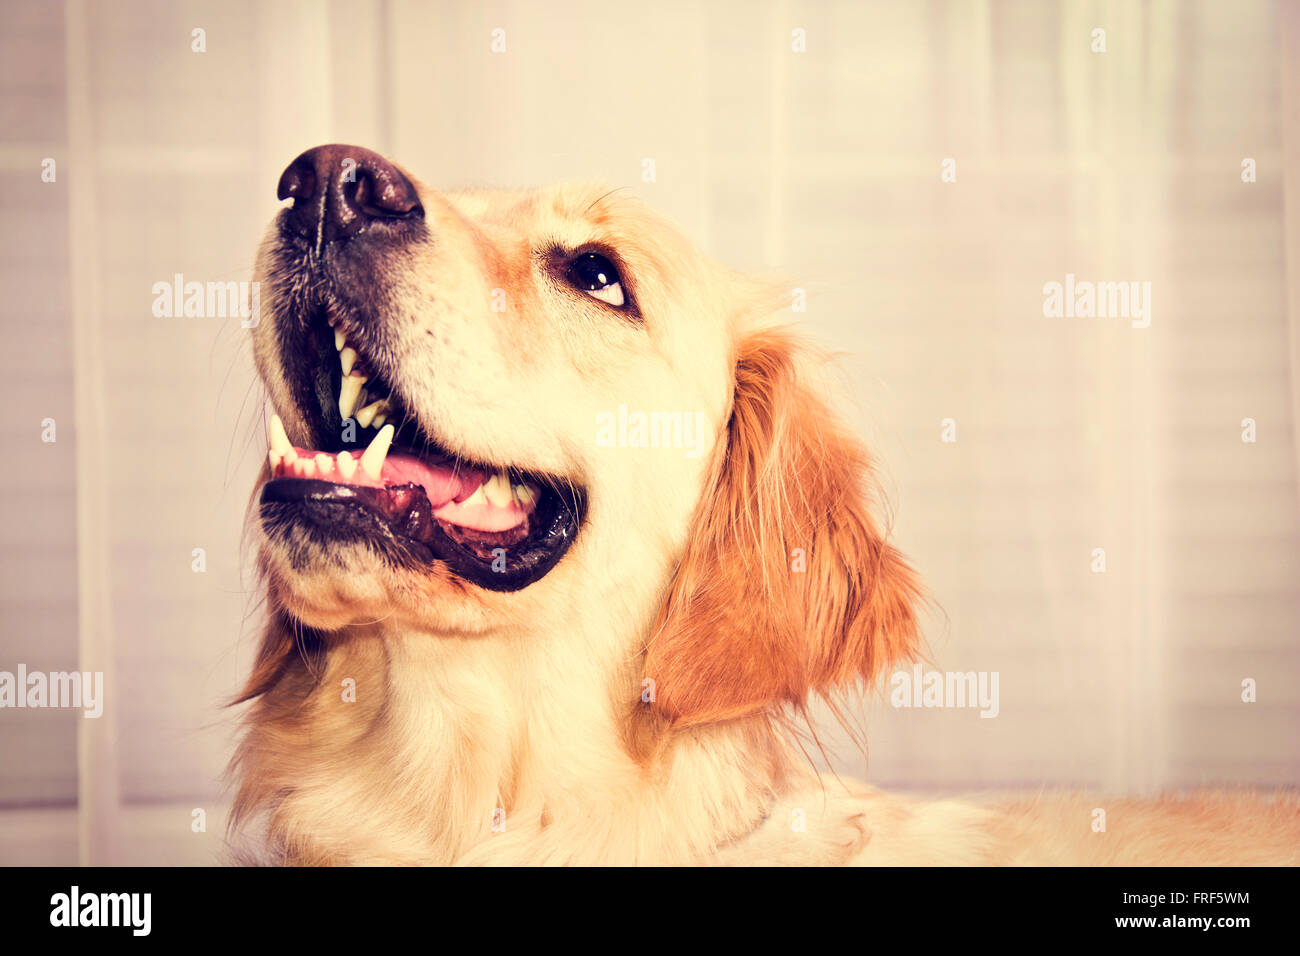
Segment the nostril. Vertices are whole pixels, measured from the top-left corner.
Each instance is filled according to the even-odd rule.
[[[290,198],[305,200],[311,198],[315,191],[315,171],[311,166],[300,162],[296,162],[285,169],[280,178],[277,188],[277,199],[284,200]]]
[[[421,218],[424,212],[409,182],[393,169],[379,169],[372,171],[368,170],[358,177],[358,181],[350,199],[353,206],[367,218]]]

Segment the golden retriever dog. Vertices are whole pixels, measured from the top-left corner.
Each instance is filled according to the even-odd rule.
[[[732,864],[1237,863],[1296,862],[1300,814],[1292,796],[1221,795],[1147,803],[1047,794],[1012,805],[906,799],[816,772],[797,734],[814,696],[831,700],[921,656],[918,577],[881,528],[869,453],[834,417],[812,353],[775,316],[788,306],[788,291],[718,265],[627,192],[587,186],[438,193],[372,150],[331,144],[302,153],[281,175],[279,211],[260,250],[256,361],[276,414],[253,510],[269,622],[241,701],[251,702],[232,771],[238,789],[231,826],[238,859],[293,864]],[[1094,833],[1095,807],[1107,810],[1107,829]]]

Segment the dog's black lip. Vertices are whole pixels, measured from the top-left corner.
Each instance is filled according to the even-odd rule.
[[[519,544],[502,548],[502,554],[487,562],[453,539],[439,524],[423,487],[414,484],[382,488],[336,484],[325,480],[284,477],[268,481],[262,488],[260,507],[264,526],[272,536],[292,528],[294,534],[306,532],[323,544],[360,542],[371,546],[398,565],[418,570],[436,560],[445,563],[457,576],[487,590],[512,593],[542,579],[567,552],[576,537],[585,509],[584,495],[576,489],[569,495],[545,487],[530,518],[536,524]]]

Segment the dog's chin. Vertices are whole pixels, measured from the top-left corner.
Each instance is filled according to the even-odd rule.
[[[395,569],[391,562],[365,543],[333,544],[326,548],[311,542],[309,536],[293,539],[264,536],[260,548],[260,562],[265,572],[273,606],[287,614],[299,626],[316,631],[322,636],[377,623],[405,630],[470,636],[490,632],[500,621],[504,610],[499,602],[509,597],[477,588],[445,568]]]

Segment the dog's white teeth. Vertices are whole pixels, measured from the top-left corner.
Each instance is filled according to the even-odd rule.
[[[382,426],[385,414],[388,410],[388,404],[381,400],[367,405],[355,413],[356,421],[363,427],[369,427],[373,424],[376,428]]]
[[[375,416],[371,424],[376,428],[383,426],[386,420],[386,414],[382,413]]]
[[[298,466],[299,470],[303,477],[313,477],[316,472],[315,460],[311,458],[304,458],[299,461]]]
[[[370,478],[376,481],[380,479],[382,467],[393,439],[395,431],[391,425],[386,425],[376,436],[361,457],[360,466]]]
[[[278,415],[273,414],[269,422],[268,435],[271,450],[282,456],[293,448],[288,438],[282,422]]]
[[[340,329],[336,329],[334,332],[336,351],[342,351],[346,343],[346,334]]]
[[[351,479],[357,470],[357,463],[348,451],[343,451],[338,454],[337,459],[337,463],[340,474],[346,479]]]
[[[497,507],[504,508],[509,507],[512,501],[510,482],[506,475],[499,473],[492,475],[481,487],[489,503]]]
[[[298,456],[295,450],[291,447],[283,453],[283,461],[286,466],[291,466],[298,460]]]
[[[268,452],[268,458],[271,471],[273,476],[282,464],[283,458],[282,454],[273,449]]]
[[[515,498],[522,507],[528,507],[536,500],[537,494],[532,488],[524,484],[514,484],[512,487]]]
[[[480,484],[473,494],[462,502],[462,505],[468,506],[471,505],[486,505],[488,502],[485,491],[485,484]]]
[[[330,455],[323,453],[319,453],[313,458],[316,468],[323,476],[332,473],[334,465],[334,460]]]
[[[339,354],[343,376],[349,376],[358,358],[358,353],[350,347],[343,347]]]
[[[339,405],[340,413],[344,419],[351,418],[356,407],[362,386],[367,382],[365,376],[347,375],[342,380],[340,390]]]

